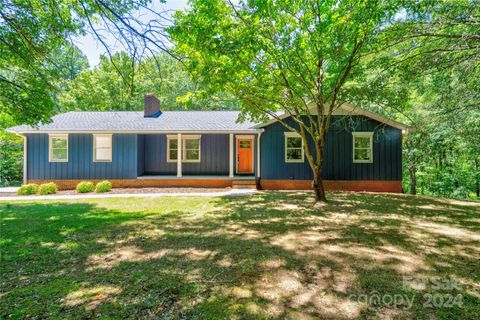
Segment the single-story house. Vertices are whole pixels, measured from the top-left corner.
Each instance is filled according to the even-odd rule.
[[[267,189],[311,189],[313,175],[302,149],[302,140],[295,132],[290,132],[276,119],[264,123],[238,122],[240,111],[161,111],[158,99],[149,93],[145,97],[144,111],[94,112],[68,112],[55,116],[50,123],[35,127],[24,125],[13,127],[8,130],[24,137],[24,183],[41,183],[53,180],[61,189],[74,188],[80,180],[109,180],[117,187],[253,187]],[[327,137],[324,164],[324,177],[326,190],[340,190],[402,192],[402,131],[408,130],[407,126],[373,113],[345,104],[334,113],[331,127]],[[281,118],[292,126],[296,124],[286,114]]]

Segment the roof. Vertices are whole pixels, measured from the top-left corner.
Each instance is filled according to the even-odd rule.
[[[413,129],[407,125],[401,123],[391,119],[389,119],[379,114],[356,107],[347,103],[344,103],[339,106],[339,108],[333,112],[333,115],[358,115],[367,117],[401,130],[412,133]],[[253,127],[259,129],[267,126],[279,120],[273,118],[268,121],[263,123],[254,125]],[[277,116],[281,119],[286,118],[290,116],[288,113],[285,113]],[[310,110],[312,114],[316,114],[316,108],[311,106]]]
[[[200,132],[255,132],[277,121],[275,118],[259,125],[248,121],[238,122],[241,111],[163,111],[159,117],[144,117],[144,111],[74,111],[61,114],[53,117],[50,123],[34,127],[26,125],[22,125],[10,128],[6,131],[18,133],[53,132],[133,132]],[[378,114],[344,103],[333,113],[345,115],[362,115],[407,132],[412,130],[409,126],[384,117]],[[289,114],[285,113],[279,116],[280,119],[287,118]],[[315,112],[314,107],[311,112]]]
[[[61,114],[54,116],[51,122],[34,127],[26,125],[22,125],[10,128],[8,131],[20,133],[37,132],[99,132],[103,131],[114,132],[133,132],[166,131],[170,132],[209,131],[230,131],[234,132],[241,131],[257,131],[257,129],[252,128],[255,124],[247,121],[242,123],[237,122],[241,111],[162,111],[161,115],[157,117],[144,117],[144,111],[98,111],[94,112],[90,111],[75,111]]]

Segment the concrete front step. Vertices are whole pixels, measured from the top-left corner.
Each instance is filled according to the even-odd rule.
[[[234,185],[235,184],[240,184],[238,185],[243,184],[247,185],[250,184],[254,184],[256,183],[255,180],[233,180]]]
[[[256,185],[234,185],[236,184],[232,185],[232,189],[256,189]]]
[[[234,179],[232,183],[232,188],[237,189],[241,189],[245,188],[254,189],[256,188],[256,183],[255,179]]]

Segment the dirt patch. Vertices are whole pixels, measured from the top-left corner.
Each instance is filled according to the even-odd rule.
[[[7,197],[14,196],[17,194],[13,192],[1,192],[0,195],[0,197]]]
[[[87,193],[79,193],[75,190],[66,190],[58,191],[55,195],[87,195],[96,194],[100,195],[105,194],[140,194],[163,193],[206,193],[210,192],[212,193],[229,191],[232,188],[113,188],[110,192],[106,193],[97,193],[93,192]],[[0,197],[7,197],[16,196],[16,193],[4,192],[6,193],[0,193]],[[31,195],[32,199],[33,198],[40,195]]]

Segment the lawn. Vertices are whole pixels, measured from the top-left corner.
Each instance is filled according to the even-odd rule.
[[[477,319],[480,312],[480,203],[399,195],[356,193],[328,193],[330,202],[322,206],[312,207],[311,194],[300,192],[266,192],[244,197],[172,197],[0,203],[1,239],[0,318],[176,318],[200,319],[249,318],[416,319]]]

